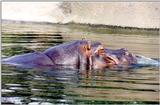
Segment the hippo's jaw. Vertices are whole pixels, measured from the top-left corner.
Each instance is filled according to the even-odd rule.
[[[96,55],[92,57],[92,68],[95,69],[105,69],[107,66],[107,68],[113,66],[111,65],[116,65],[117,64],[117,60],[110,56],[103,55],[101,52],[101,55]]]
[[[137,62],[135,55],[129,52],[127,51],[129,50],[123,49],[113,50],[109,49],[105,49],[106,61],[110,61],[110,62],[113,64],[122,66],[123,65],[128,66],[126,65],[136,64]],[[112,63],[111,61],[115,61],[113,62]]]
[[[117,58],[113,56],[107,55],[104,57],[104,59],[107,65],[108,64],[114,65],[119,64],[119,62]]]
[[[97,55],[96,59],[99,58],[101,58],[101,62],[103,62],[100,64],[104,64],[105,62],[106,67],[110,65],[115,65],[119,63],[118,59],[116,59],[118,58],[113,55],[106,53],[104,47],[101,45],[99,45],[94,53],[95,53],[96,57]],[[102,59],[103,59],[103,60],[102,61]]]

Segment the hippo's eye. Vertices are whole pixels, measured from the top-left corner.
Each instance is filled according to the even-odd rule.
[[[87,50],[91,50],[91,49],[88,45],[83,47],[86,49]]]
[[[85,51],[91,50],[86,46],[84,46]]]
[[[100,53],[104,53],[106,51],[103,49],[99,49],[98,52]]]
[[[87,50],[91,50],[91,49],[88,45]]]

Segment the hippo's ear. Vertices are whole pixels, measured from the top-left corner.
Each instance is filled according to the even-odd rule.
[[[87,53],[88,55],[88,51],[90,54],[91,50],[91,42],[90,41],[86,41],[88,42],[84,45],[80,46],[80,49],[82,53]]]
[[[91,41],[87,41],[88,43],[86,47],[88,47],[85,49],[90,50],[91,50]]]

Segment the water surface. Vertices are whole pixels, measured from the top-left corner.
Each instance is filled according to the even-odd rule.
[[[41,104],[41,105],[64,104],[103,104],[112,103],[119,104],[117,103],[129,104],[154,103],[158,104],[159,98],[159,69],[156,67],[147,67],[124,70],[111,70],[107,69],[103,70],[77,70],[61,68],[62,69],[48,68],[44,68],[24,69],[12,66],[6,65],[2,65],[2,100],[1,98],[2,104],[13,104],[20,105],[24,104],[35,105]],[[114,49],[119,48],[126,48],[135,54],[143,55],[147,57],[154,58],[158,58],[158,49],[159,45],[158,41],[159,37],[158,35],[146,34],[108,34],[107,31],[103,32],[95,30],[88,26],[83,27],[81,26],[76,26],[52,24],[11,23],[3,23],[2,26],[2,58],[9,57],[15,55],[31,52],[38,51],[43,51],[48,48],[63,43],[73,40],[85,38],[95,41],[99,41],[104,44],[105,47]],[[100,27],[96,27],[97,29]]]

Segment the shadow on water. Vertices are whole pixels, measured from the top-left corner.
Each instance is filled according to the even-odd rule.
[[[13,66],[6,65],[2,65],[2,96],[1,100],[2,104],[13,104],[20,105],[24,104],[35,105],[66,104],[131,104],[159,104],[159,81],[158,74],[159,76],[159,71],[157,67],[146,67],[133,69],[123,70],[111,70],[107,69],[103,70],[83,70],[85,71],[62,68],[44,68],[24,69]],[[43,51],[48,48],[62,43],[77,39],[81,39],[84,33],[77,29],[75,31],[74,29],[60,26],[38,25],[16,25],[7,25],[2,28],[3,32],[2,39],[2,58],[25,53],[37,51]],[[128,48],[132,48],[133,52],[140,52],[147,55],[153,55],[156,59],[156,55],[153,54],[150,49],[157,49],[157,44],[155,40],[155,36],[139,36],[140,40],[136,38],[138,37],[133,35],[132,36],[124,35],[121,36],[117,35],[112,36],[112,35],[97,34],[92,32],[85,32],[88,33],[87,39],[96,40],[100,41],[110,47],[116,48],[124,45]],[[113,41],[119,41],[121,39],[119,45]],[[140,46],[144,47],[143,52],[139,46]],[[126,44],[128,40],[131,44]],[[44,27],[47,30],[43,30]],[[141,41],[140,39],[145,39]]]

